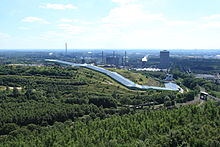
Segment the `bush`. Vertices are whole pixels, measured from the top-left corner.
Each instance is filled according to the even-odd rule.
[[[27,127],[27,129],[31,131],[38,130],[38,131],[42,128],[40,126],[33,124],[28,124]]]
[[[29,135],[30,134],[30,130],[29,130],[25,128],[20,128],[18,129],[13,131],[8,134],[12,136],[25,135]]]
[[[1,135],[7,135],[11,132],[14,131],[20,127],[16,124],[14,123],[8,123],[6,124],[5,124],[2,128],[0,132]]]
[[[112,107],[117,108],[117,105],[115,101],[111,98],[107,98],[103,97],[104,98],[90,98],[89,100],[89,104],[93,104],[99,107],[102,106],[104,108],[111,108]]]

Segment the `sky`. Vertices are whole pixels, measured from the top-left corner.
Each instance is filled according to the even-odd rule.
[[[0,49],[59,49],[63,48],[66,41],[68,44],[68,48],[83,49],[220,49],[220,0],[0,0]]]

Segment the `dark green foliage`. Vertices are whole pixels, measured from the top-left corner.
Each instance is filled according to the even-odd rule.
[[[0,115],[2,116],[0,119],[0,124],[3,123],[15,123],[21,125],[26,125],[32,123],[40,125],[43,123],[47,122],[48,124],[52,124],[56,121],[60,121],[63,122],[69,119],[75,119],[84,115],[86,115],[92,112],[97,113],[99,113],[101,110],[94,105],[80,105],[74,104],[76,105],[68,104],[64,104],[58,103],[56,104],[40,102],[31,101],[29,102],[4,104],[0,105]]]
[[[21,128],[20,128],[9,133],[9,135],[13,136],[24,135],[28,136],[31,132],[31,131],[23,127]]]
[[[69,98],[65,100],[65,103],[72,104],[86,104],[89,102],[85,99],[81,99],[83,98],[79,99],[81,98]]]
[[[41,127],[37,125],[33,124],[28,124],[27,127],[27,129],[31,131],[36,131],[34,130],[38,131],[42,128]]]
[[[196,58],[171,58],[171,61],[175,67],[179,67],[178,68],[185,71],[189,69],[190,68],[192,72],[197,73],[205,73],[207,74],[220,73],[220,60],[212,59]]]
[[[39,132],[33,131],[26,135],[28,131],[24,129],[18,129],[17,133],[10,133],[15,137],[6,137],[0,143],[1,146],[19,146],[23,145],[28,146],[97,146],[171,146],[219,146],[220,144],[219,136],[220,130],[220,106],[217,106],[213,103],[210,102],[200,107],[194,105],[171,110],[163,110],[159,111],[143,112],[121,116],[115,116],[102,120],[97,119],[84,122],[79,121],[74,123],[70,121],[63,123],[56,123],[52,126],[45,128]]]
[[[219,85],[207,80],[203,79],[195,78],[191,76],[186,78],[183,80],[183,85],[184,85],[189,88],[195,90],[197,90],[197,86],[199,86],[203,87],[208,91],[212,90],[219,91]]]
[[[15,98],[19,96],[19,92],[17,88],[15,86],[13,89],[13,94],[12,92],[13,96],[14,98],[15,96]]]
[[[9,134],[10,132],[14,131],[20,127],[16,124],[14,123],[8,123],[4,125],[3,126],[0,130],[0,134],[3,135]]]
[[[101,106],[105,108],[109,108],[113,107],[116,108],[117,106],[116,102],[111,98],[107,97],[101,97],[97,98],[91,98],[89,99],[89,103],[92,104],[96,105],[100,107]]]

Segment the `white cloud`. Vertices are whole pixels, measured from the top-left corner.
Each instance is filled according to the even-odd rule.
[[[6,39],[10,37],[10,35],[6,33],[0,32],[0,38],[2,39]]]
[[[129,3],[139,1],[137,0],[113,0],[111,1],[116,3],[123,4],[128,4]]]
[[[130,4],[126,5],[123,5],[119,7],[115,8],[113,8],[110,12],[110,14],[106,17],[102,19],[102,22],[112,24],[118,24],[122,25],[122,24],[126,25],[130,25],[135,23],[139,23],[149,21],[161,21],[165,20],[163,14],[150,14],[145,12],[141,5],[135,4]]]
[[[65,33],[71,34],[75,35],[83,32],[87,29],[81,26],[77,26],[69,24],[58,24],[58,26],[57,24],[58,28],[64,31],[65,31]]]
[[[59,19],[59,22],[64,23],[76,23],[82,25],[91,25],[95,23],[93,22],[87,21],[75,19],[63,18]]]
[[[26,17],[21,20],[24,22],[37,22],[45,24],[49,24],[49,22],[48,21],[43,19],[44,18],[34,17]]]
[[[77,7],[71,4],[58,4],[46,3],[48,4],[41,5],[40,8],[44,8],[58,10],[73,9],[77,9]]]
[[[199,27],[202,28],[216,28],[214,29],[219,28],[220,28],[220,21],[215,21],[213,22],[209,22],[205,24],[199,24]]]
[[[146,11],[144,5],[138,4],[131,4],[128,2],[133,2],[138,0],[112,0],[116,2],[128,3],[130,4],[122,5],[121,5],[115,8],[111,9],[109,15],[103,18],[102,17],[102,22],[109,25],[110,26],[119,27],[123,27],[130,26],[135,27],[137,25],[141,25],[146,27],[150,25],[156,25],[154,24],[173,26],[188,26],[197,24],[193,21],[177,20],[169,20],[162,14],[164,13],[151,13],[148,11]]]
[[[54,28],[36,35],[33,42],[36,40],[48,42],[55,48],[59,48],[59,43],[63,48],[63,42],[69,42],[73,43],[73,48],[204,48],[212,46],[217,46],[217,38],[219,38],[217,29],[203,29],[204,28],[220,28],[220,21],[216,20],[219,17],[217,15],[210,17],[212,19],[205,18],[192,21],[171,19],[166,18],[160,11],[156,12],[151,12],[146,10],[146,4],[137,0],[112,0],[112,2],[117,3],[116,7],[111,9],[107,15],[100,19],[89,22],[79,19],[75,19],[75,17],[66,17],[64,16],[57,20]],[[26,22],[39,21],[43,19],[30,19],[30,18]],[[67,8],[54,7],[53,9],[63,10]],[[48,8],[52,9],[52,7],[44,4],[44,8]],[[215,34],[216,36],[209,39],[210,34]],[[157,0],[148,0],[151,1],[159,1]],[[212,38],[216,38],[214,42]],[[215,33],[210,33],[210,30]]]
[[[25,27],[18,27],[19,30],[29,30],[31,28]]]
[[[68,38],[69,35],[68,35],[64,32],[50,31],[46,31],[48,32],[43,32],[38,36],[34,38],[34,39],[38,40],[36,39],[51,41],[51,40],[56,41],[60,41],[60,39],[63,39]]]
[[[220,14],[216,14],[214,15],[202,17],[200,18],[206,20],[210,20],[219,19],[220,18]]]
[[[81,21],[80,20],[81,24],[85,25],[89,25],[96,24],[94,22],[86,21]]]
[[[219,29],[220,27],[220,14],[216,14],[212,15],[203,17],[200,18],[205,21],[198,23],[198,27],[204,29]]]
[[[78,23],[80,21],[77,19],[72,19],[62,18],[58,21],[68,23],[73,23],[71,22],[75,23]]]
[[[172,26],[177,26],[190,25],[194,24],[194,22],[188,21],[180,21],[182,20],[178,21],[172,21],[166,20],[165,23]]]

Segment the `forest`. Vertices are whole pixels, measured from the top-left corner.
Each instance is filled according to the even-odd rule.
[[[173,66],[174,67],[178,67],[180,70],[185,71],[191,70],[191,72],[196,73],[213,74],[220,73],[220,60],[218,59],[211,59],[195,58],[171,58],[171,59]]]
[[[130,90],[106,76],[102,74],[85,68],[65,67],[54,65],[43,66],[39,67],[15,65],[0,65],[0,146],[184,146],[188,145],[193,146],[208,145],[219,146],[219,121],[220,109],[218,105],[211,101],[201,105],[181,106],[176,106],[177,103],[182,104],[186,102],[191,101],[199,94],[199,87],[204,87],[209,91],[218,91],[220,86],[206,80],[200,80],[181,72],[177,69],[171,71],[181,86],[187,90],[183,93],[166,91],[158,91],[154,90],[148,91],[140,91]],[[128,78],[134,78],[130,80],[148,79],[161,80],[165,77],[163,73],[157,73],[126,71],[119,71],[124,74],[128,73]],[[204,137],[209,141],[204,142]]]
[[[122,116],[118,115],[114,115],[109,118],[103,119],[97,118],[93,120],[89,119],[85,119],[80,121],[76,121],[68,120],[63,123],[59,122],[55,122],[54,125],[45,127],[40,127],[34,124],[30,124],[26,126],[21,127],[13,123],[7,124],[1,129],[4,132],[10,131],[9,136],[0,136],[0,146],[34,146],[38,147],[79,146],[109,146],[113,147],[118,146],[131,146],[129,147],[138,146],[169,146],[173,147],[180,146],[211,146],[216,147],[220,146],[220,106],[213,102],[209,102],[201,106],[192,105],[170,110],[156,111],[143,111],[133,114],[127,114]]]

